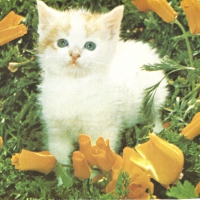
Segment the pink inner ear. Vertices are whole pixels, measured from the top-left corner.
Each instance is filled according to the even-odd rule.
[[[100,19],[100,21],[108,27],[111,28],[112,35],[115,33],[113,32],[117,32],[119,31],[123,15],[124,7],[125,6],[119,6],[115,8],[111,11],[107,13],[102,15]]]
[[[48,26],[48,23],[49,25],[52,21],[53,20],[54,20],[56,16],[58,16],[60,12],[50,7],[49,7],[43,2],[39,0],[37,0],[37,7],[39,18],[39,25],[43,25]]]

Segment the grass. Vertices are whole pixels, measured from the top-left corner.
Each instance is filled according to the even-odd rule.
[[[40,120],[40,109],[37,104],[37,97],[38,91],[37,86],[41,81],[40,72],[36,57],[37,37],[37,26],[38,20],[35,0],[24,1],[18,0],[9,1],[5,0],[0,1],[0,20],[12,10],[21,15],[26,17],[24,23],[28,29],[28,34],[5,45],[0,47],[0,134],[4,140],[3,148],[0,154],[0,199],[62,199],[66,198],[71,199],[111,199],[111,196],[105,196],[100,191],[97,186],[91,184],[89,180],[81,182],[73,176],[73,169],[69,169],[68,173],[73,180],[73,186],[69,188],[63,186],[57,187],[57,181],[53,173],[45,176],[36,172],[21,172],[14,169],[10,162],[11,156],[15,153],[20,152],[22,148],[33,151],[40,151],[45,149],[45,138],[43,132],[42,124]],[[121,37],[125,40],[133,39],[147,42],[158,49],[161,56],[166,58],[166,63],[161,66],[145,66],[149,70],[156,70],[156,67],[162,67],[168,75],[170,95],[164,108],[162,118],[164,122],[170,123],[170,127],[160,134],[161,137],[176,145],[183,151],[185,159],[183,172],[184,176],[178,185],[173,187],[168,191],[157,183],[155,181],[155,193],[158,198],[194,198],[191,193],[196,185],[200,180],[200,136],[191,141],[179,136],[181,131],[191,120],[195,113],[200,111],[200,102],[199,98],[200,84],[200,37],[190,34],[186,19],[184,14],[176,0],[172,0],[171,4],[175,10],[179,13],[178,19],[186,31],[192,51],[194,66],[190,65],[187,48],[182,31],[177,24],[168,24],[164,22],[153,12],[145,13],[139,12],[128,0],[102,0],[98,1],[90,0],[78,0],[74,1],[66,0],[46,0],[45,2],[50,6],[61,9],[76,7],[84,7],[94,11],[107,11],[118,5],[125,4],[125,10],[122,27]],[[145,141],[150,126],[138,126],[131,130],[127,131],[122,141],[123,146],[134,146],[137,142],[141,143]],[[12,73],[7,69],[9,62],[16,62],[20,63],[30,60],[34,57],[33,61],[19,68],[18,72]]]

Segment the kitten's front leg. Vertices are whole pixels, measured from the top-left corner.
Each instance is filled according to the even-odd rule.
[[[65,134],[63,134],[60,132],[61,133],[53,134],[49,134],[48,141],[48,147],[50,152],[56,157],[57,161],[61,164],[66,164],[64,165],[71,164],[71,159],[70,155],[74,149],[73,143],[71,138]]]
[[[71,154],[74,149],[74,147],[71,139],[69,138],[71,137],[67,137],[66,132],[65,134],[61,134],[61,132],[54,131],[56,132],[49,134],[48,141],[48,147],[50,152],[55,156],[57,161],[57,165],[55,166],[54,171],[56,175],[58,182],[58,186],[62,185],[63,183],[62,179],[60,175],[59,165],[71,165]],[[63,167],[64,169],[66,168],[64,167]]]

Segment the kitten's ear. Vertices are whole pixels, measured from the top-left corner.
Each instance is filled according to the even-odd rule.
[[[118,33],[118,32],[120,28],[121,23],[123,15],[124,7],[122,4],[121,6],[119,6],[115,8],[111,11],[107,13],[102,15],[100,19],[100,20],[104,25],[105,26],[106,26],[111,29],[111,33]]]
[[[53,19],[54,21],[56,17],[56,14],[58,14],[58,11],[54,9],[49,7],[43,2],[39,0],[36,0],[37,2],[38,15],[39,19],[38,32],[40,33],[47,28],[50,23],[52,23]]]

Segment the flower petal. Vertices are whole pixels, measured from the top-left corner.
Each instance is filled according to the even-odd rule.
[[[84,156],[84,154],[83,154],[79,151],[75,151],[74,153],[73,151],[73,156],[72,156],[74,172],[75,176],[81,180],[89,179],[91,174],[91,169],[86,160]]]
[[[195,190],[195,194],[197,197],[200,192],[200,182],[196,185]]]
[[[91,148],[91,152],[93,157],[95,160],[95,165],[100,169],[103,171],[108,172],[110,171],[115,163],[117,158],[117,154],[111,149],[110,150],[109,140],[105,141],[102,136],[96,141],[96,146],[94,146]]]
[[[200,17],[200,2],[197,0],[182,0],[181,5],[182,8],[186,16],[190,30],[191,33],[194,34],[200,34],[200,23],[199,25]]]
[[[16,14],[12,11],[4,18],[4,19],[0,21],[0,46],[1,46],[17,38],[22,36],[27,33],[27,29],[25,25],[23,24],[17,25],[25,18]]]
[[[2,149],[3,141],[2,137],[0,135],[0,151]]]
[[[133,3],[131,4],[134,4],[137,8],[138,10],[142,12],[146,12],[151,10],[147,1],[148,0],[135,0],[131,2]]]
[[[127,147],[125,147],[123,151],[123,161],[124,159],[122,171],[127,172],[128,172],[131,179],[131,182],[128,188],[129,188],[130,191],[127,198],[140,199],[140,198],[147,199],[149,198],[149,194],[145,192],[147,188],[151,188],[150,189],[153,194],[153,185],[150,181],[149,173],[150,173],[149,169],[150,167],[149,163],[137,153],[134,149]]]
[[[31,170],[40,172],[46,174],[50,173],[53,169],[56,163],[56,160],[54,156],[47,151],[39,152],[33,152],[26,150],[22,149],[21,155],[20,153],[16,153],[13,157],[12,155],[11,161],[12,165],[15,165],[15,169],[22,170]]]
[[[200,134],[200,112],[199,112],[196,114],[195,115],[192,120],[191,123],[190,123],[182,130],[181,135],[185,135],[183,136],[186,137],[188,139],[192,140],[197,136]]]
[[[84,154],[86,160],[90,166],[91,167],[93,167],[95,165],[95,161],[91,153],[91,148],[92,146],[91,141],[91,137],[85,134],[81,134],[79,137],[79,151]]]
[[[177,147],[158,137],[157,135],[153,134],[149,134],[150,140],[147,142],[136,147],[137,152],[147,160],[149,161],[152,167],[151,169],[153,178],[160,183],[165,186],[168,187],[168,185],[174,183],[179,178],[183,168],[184,159],[182,151]]]
[[[25,18],[21,16],[16,14],[12,11],[8,13],[0,22],[0,32],[3,30],[11,28],[14,26],[16,26]]]
[[[124,160],[123,167],[123,171],[131,172],[130,171],[132,170],[133,166],[133,165],[143,169],[145,171],[151,174],[151,165],[148,161],[148,160],[145,159],[133,149],[129,147],[125,147],[123,151],[123,162]]]
[[[130,192],[129,195],[131,195],[131,196],[136,198],[142,194],[145,193],[146,189],[149,187],[150,183],[150,179],[147,173],[140,168],[136,166],[134,167],[133,165],[131,172],[129,172],[131,178],[131,182],[128,188],[129,188]]]
[[[118,155],[116,158],[116,161],[112,168],[112,171],[110,173],[110,181],[107,185],[105,189],[105,192],[108,193],[113,192],[115,190],[118,177],[120,173],[122,166],[123,161],[121,156]]]
[[[166,0],[149,0],[146,2],[148,2],[150,9],[158,14],[163,20],[164,21],[168,23],[171,23],[172,22],[177,18],[178,14],[169,4]]]

